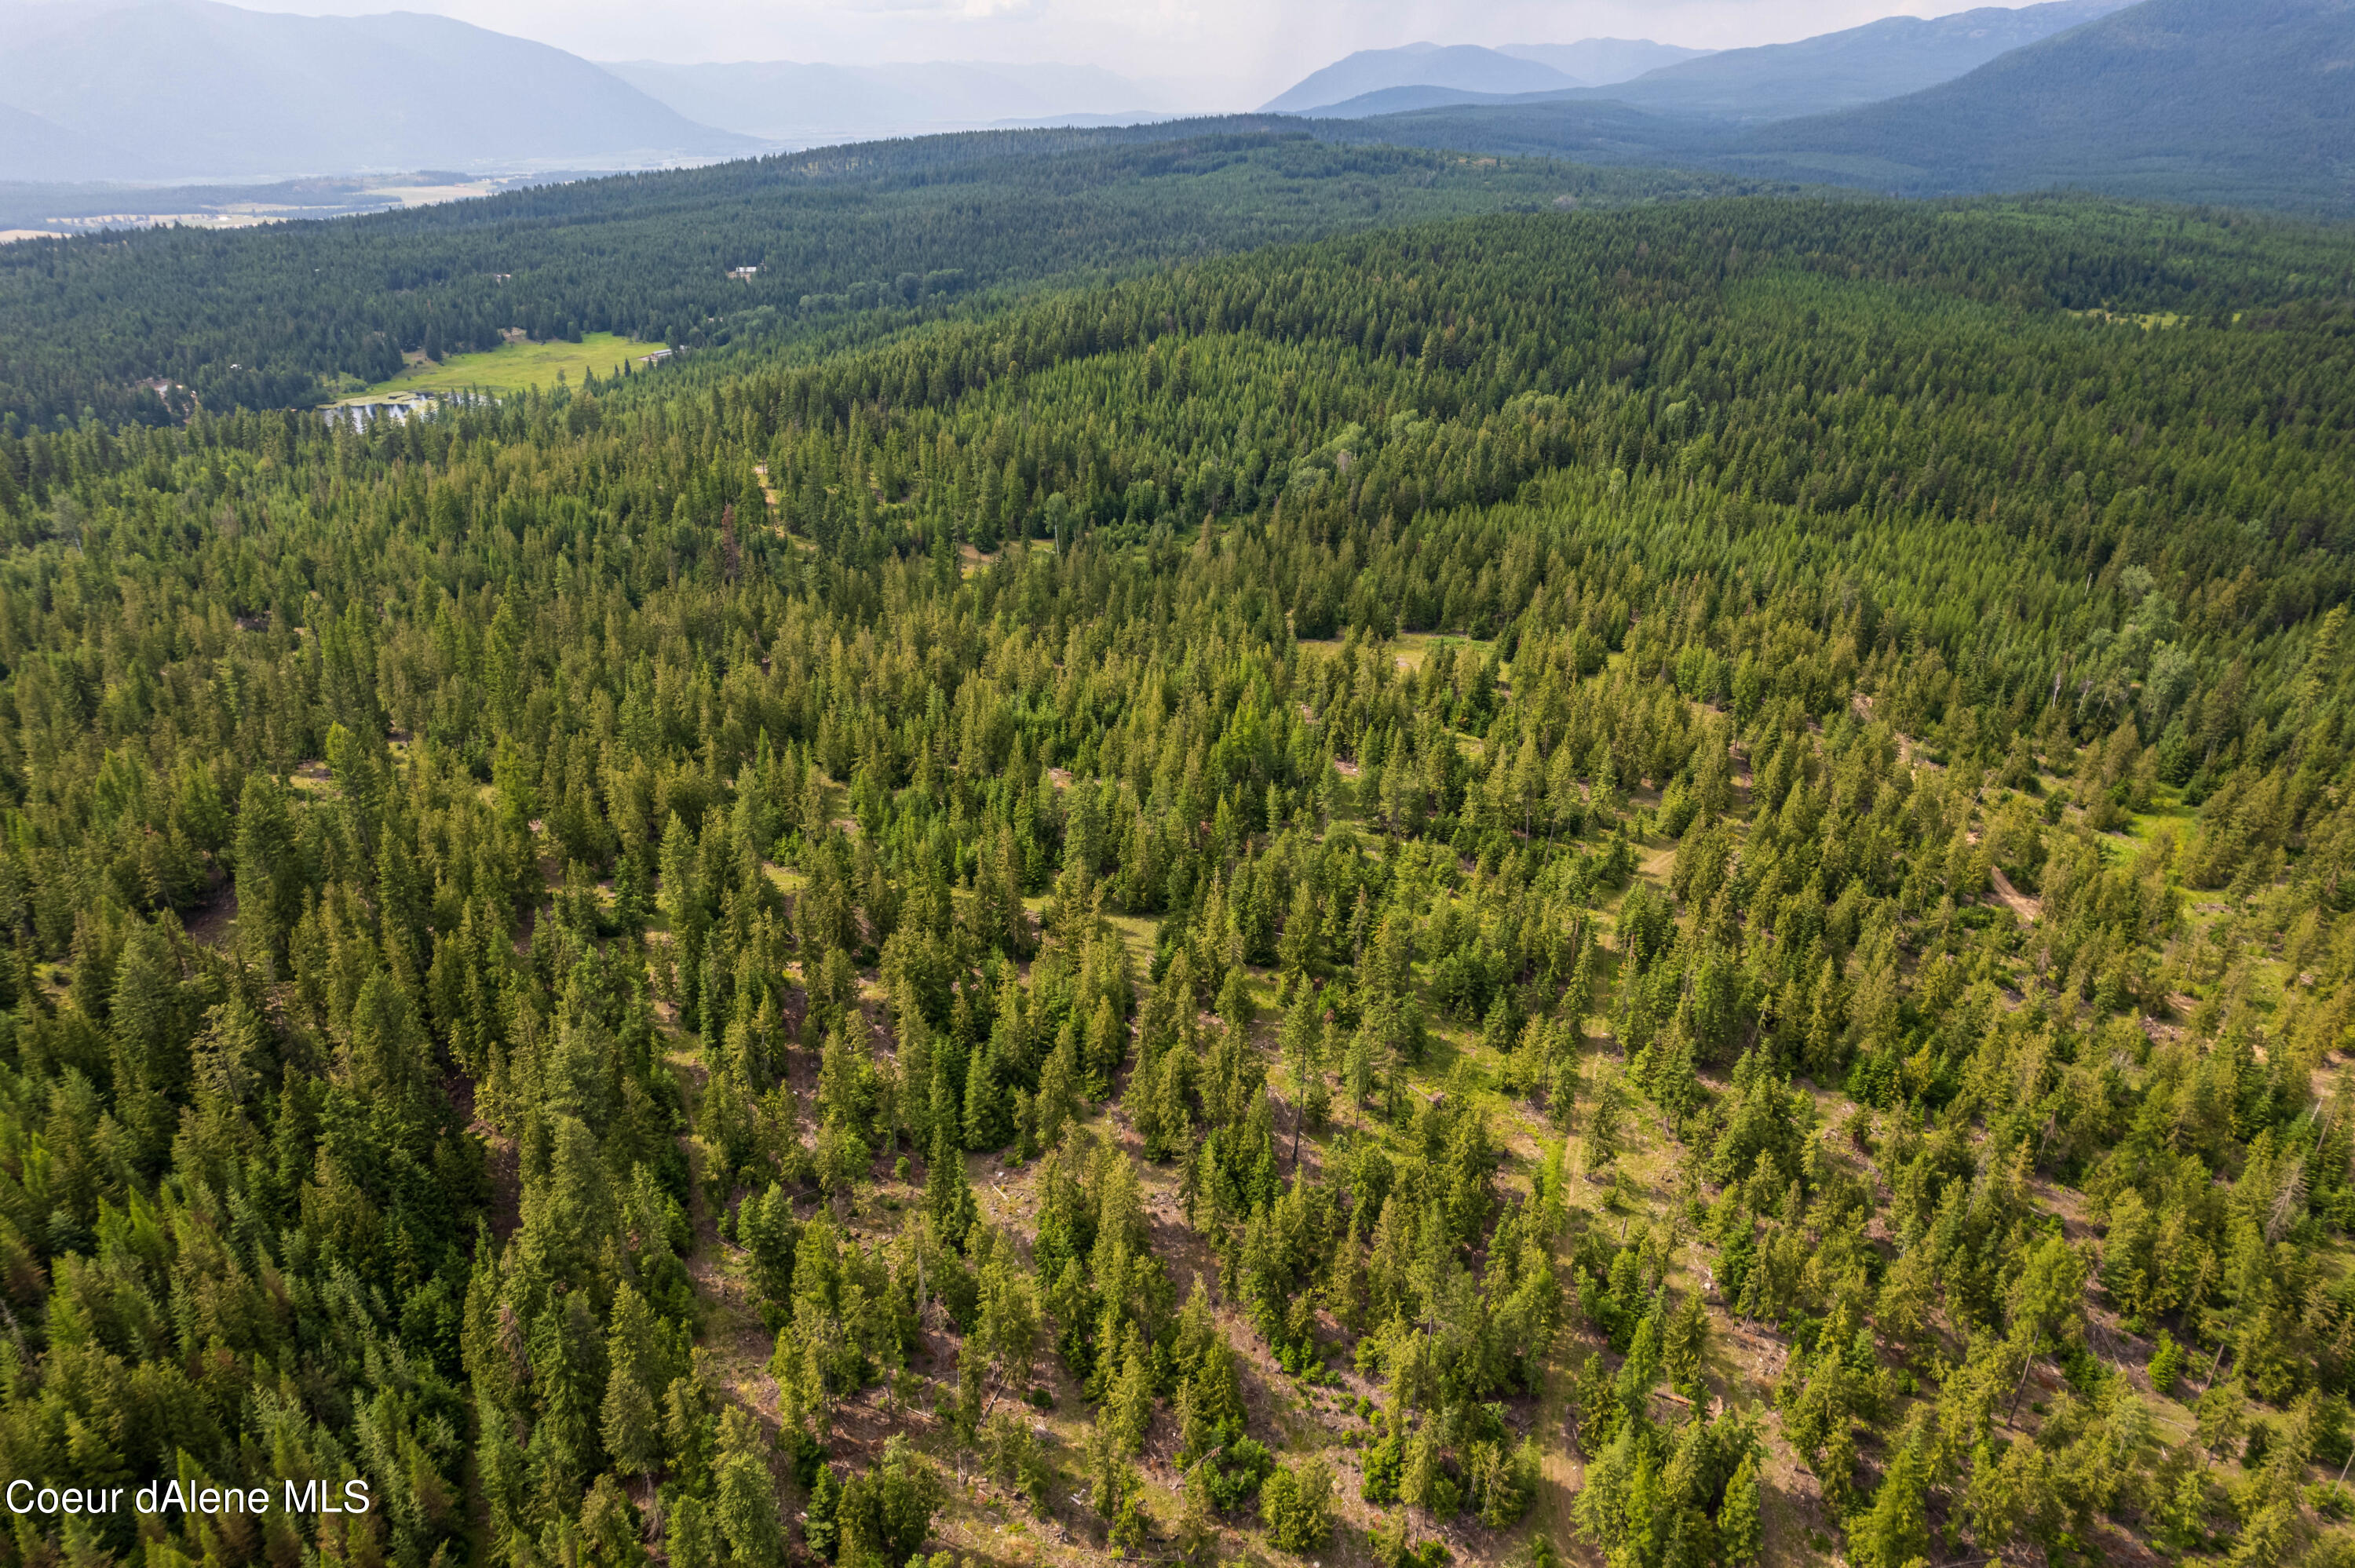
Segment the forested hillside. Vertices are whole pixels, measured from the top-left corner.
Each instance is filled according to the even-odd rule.
[[[2077,202],[1954,207],[1719,201],[1457,220],[1183,265],[825,353],[751,356],[356,429],[291,413],[0,436],[0,1469],[97,1484],[369,1482],[368,1514],[14,1520],[17,1562],[752,1568],[1177,1562],[1669,1565],[2347,1560],[2355,1345],[2349,1049],[2355,1046],[2354,248],[2334,234]]]
[[[2072,26],[1994,57],[1955,80],[1934,69],[1941,54],[1958,64],[1994,37],[1967,12],[1926,24],[1898,18],[1800,44],[1724,52],[1610,88],[1540,101],[1464,103],[1319,124],[1329,139],[1629,166],[1673,166],[1923,196],[1984,192],[2093,191],[2133,198],[2297,211],[2342,222],[2354,214],[2355,99],[2343,85],[2355,48],[2355,10],[2343,0],[2147,0],[2118,9],[2101,4],[2027,7],[2005,26],[2034,32],[2039,13]],[[1875,76],[1899,95],[1867,103]]]
[[[1792,168],[1845,168],[1888,189],[1923,193],[2071,185],[2158,198],[2348,212],[2350,160],[2355,160],[2355,96],[2344,91],[2343,75],[2355,53],[2355,9],[2341,0],[2146,0],[2084,27],[2000,57],[1963,79],[1902,99],[1763,130],[1745,150],[1749,167],[1781,154]]]
[[[1572,202],[1602,205],[1765,187],[1723,175],[1582,169],[1528,161],[1508,170],[1441,153],[1321,146],[1285,121],[1236,120],[1113,130],[975,132],[554,185],[362,218],[294,223],[264,232],[160,229],[0,246],[0,423],[12,431],[71,425],[91,412],[108,422],[173,423],[190,410],[307,407],[394,375],[406,356],[494,348],[509,328],[546,341],[602,331],[692,347],[877,330],[941,313],[971,291],[1317,237],[1370,224]]]
[[[1954,79],[1998,57],[2120,9],[2126,0],[2045,0],[2019,7],[1977,6],[1933,18],[1900,15],[1796,41],[1720,51],[1590,93],[1654,113],[1674,113],[1746,122],[1776,121],[1889,100]]]

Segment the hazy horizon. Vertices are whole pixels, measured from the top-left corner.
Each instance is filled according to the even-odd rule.
[[[594,61],[685,64],[787,61],[863,66],[934,62],[1097,67],[1129,79],[1149,94],[1137,109],[1248,110],[1310,70],[1354,51],[1424,42],[1489,45],[1564,43],[1607,36],[1716,49],[1784,42],[1895,16],[1938,16],[1979,7],[1968,0],[1501,0],[1478,5],[1438,0],[1150,0],[1124,5],[1087,0],[684,0],[657,6],[611,0],[229,0],[249,9],[304,15],[367,15],[399,9],[439,15],[563,48]],[[115,8],[123,0],[53,0],[61,10]]]

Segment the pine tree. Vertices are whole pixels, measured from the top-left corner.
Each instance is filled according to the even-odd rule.
[[[690,1493],[676,1498],[664,1519],[663,1542],[666,1556],[672,1568],[719,1568],[719,1546],[709,1508],[702,1498]]]
[[[699,1498],[709,1493],[715,1457],[713,1440],[717,1427],[716,1403],[701,1364],[710,1352],[698,1349],[693,1353],[697,1365],[673,1380],[664,1395],[663,1432],[668,1467],[678,1490]]]
[[[811,1553],[830,1563],[837,1558],[839,1542],[839,1515],[843,1487],[832,1465],[822,1464],[810,1489],[803,1516],[805,1545]]]
[[[962,1245],[979,1213],[970,1184],[963,1151],[944,1121],[936,1127],[927,1169],[926,1206],[937,1234],[954,1245]]]
[[[1108,1543],[1115,1558],[1141,1556],[1151,1533],[1150,1519],[1144,1506],[1142,1478],[1132,1466],[1123,1460],[1119,1466],[1118,1499],[1107,1533]]]
[[[1077,1113],[1079,1073],[1077,1041],[1071,1025],[1066,1022],[1059,1036],[1056,1047],[1042,1069],[1034,1107],[1037,1143],[1042,1150],[1054,1148],[1065,1128]]]
[[[282,790],[264,773],[247,776],[238,812],[235,853],[239,940],[245,956],[268,977],[275,977],[285,960],[287,938],[300,911],[300,903],[306,874]]]
[[[785,1531],[766,1457],[769,1446],[756,1418],[750,1412],[731,1404],[722,1415],[716,1476],[715,1521],[729,1548],[733,1568],[783,1568],[786,1556]]]
[[[1115,1012],[1110,998],[1099,999],[1090,1018],[1087,1033],[1085,1060],[1092,1097],[1100,1097],[1106,1094],[1127,1052],[1128,1030]]]
[[[1745,1454],[1728,1484],[1716,1520],[1719,1540],[1725,1562],[1736,1568],[1747,1568],[1759,1561],[1763,1546],[1763,1517],[1757,1461],[1754,1452]]]
[[[1322,1124],[1330,1101],[1324,1075],[1324,1020],[1321,1001],[1305,990],[1286,1012],[1278,1044],[1295,1111],[1294,1139],[1289,1163],[1297,1170],[1301,1135],[1305,1126]]]
[[[1263,1485],[1261,1498],[1262,1515],[1268,1527],[1270,1542],[1279,1550],[1300,1555],[1321,1551],[1330,1542],[1332,1532],[1331,1504],[1332,1480],[1330,1467],[1321,1456],[1312,1456],[1296,1467],[1280,1466]]]
[[[176,1096],[184,1089],[189,1074],[187,1032],[178,961],[162,934],[147,922],[129,920],[114,971],[107,1015],[113,1037],[118,1092],[139,1090],[163,1096]]]
[[[1669,1318],[1663,1339],[1662,1365],[1673,1387],[1698,1404],[1703,1396],[1702,1372],[1706,1358],[1710,1326],[1706,1309],[1699,1292],[1689,1292]]]
[[[1011,1137],[1011,1114],[999,1076],[994,1046],[985,1041],[971,1055],[963,1098],[963,1139],[966,1150],[981,1153],[1003,1148]]]
[[[766,1192],[748,1195],[738,1207],[736,1237],[750,1255],[750,1276],[763,1302],[782,1319],[793,1297],[793,1279],[802,1228],[793,1214],[791,1196],[773,1182]]]
[[[1929,1541],[1924,1517],[1924,1494],[1929,1478],[1926,1429],[1923,1415],[1918,1412],[1902,1442],[1891,1457],[1871,1506],[1850,1535],[1851,1554],[1861,1568],[1902,1568],[1927,1554]],[[1838,1461],[1827,1460],[1827,1469]]]
[[[1582,1150],[1587,1170],[1592,1172],[1608,1170],[1619,1151],[1621,1131],[1626,1107],[1626,1096],[1623,1079],[1615,1065],[1606,1061],[1598,1068],[1594,1096],[1588,1115]]]
[[[1406,1506],[1436,1515],[1443,1511],[1443,1489],[1448,1485],[1441,1466],[1442,1455],[1433,1423],[1426,1420],[1407,1437],[1398,1494]]]
[[[1249,1041],[1256,1022],[1257,1008],[1251,996],[1246,976],[1240,966],[1228,970],[1219,992],[1216,1006],[1220,1019],[1226,1028],[1239,1038]]]
[[[1373,1044],[1367,1030],[1362,1027],[1351,1033],[1343,1068],[1343,1078],[1351,1104],[1361,1108],[1370,1103],[1374,1085],[1375,1070]]]
[[[661,1464],[663,1434],[652,1388],[666,1385],[658,1357],[660,1330],[645,1299],[625,1281],[618,1287],[607,1342],[608,1380],[601,1412],[601,1431],[607,1455],[618,1468],[649,1478]]]
[[[1205,1466],[1196,1466],[1187,1470],[1183,1485],[1180,1516],[1175,1531],[1174,1545],[1178,1560],[1192,1568],[1199,1568],[1214,1560],[1216,1542],[1215,1504]]]
[[[1105,1408],[1105,1419],[1122,1455],[1132,1457],[1142,1452],[1151,1414],[1154,1391],[1153,1372],[1135,1324],[1127,1327],[1120,1375],[1114,1386]]]
[[[1359,1330],[1364,1319],[1366,1291],[1362,1247],[1353,1229],[1344,1232],[1335,1249],[1326,1294],[1336,1321],[1348,1332],[1354,1333]]]
[[[932,1466],[900,1434],[889,1437],[872,1469],[846,1482],[834,1512],[839,1561],[857,1568],[891,1568],[916,1560],[943,1499],[943,1487]]]

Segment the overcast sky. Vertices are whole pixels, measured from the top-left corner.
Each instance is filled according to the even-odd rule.
[[[1254,105],[1313,69],[1354,49],[1429,41],[1491,44],[1568,42],[1589,37],[1643,37],[1711,48],[1789,40],[1896,14],[1935,16],[1970,8],[1971,0],[231,0],[253,8],[313,14],[429,10],[559,46],[595,59],[892,61],[934,59],[1031,60],[1094,65],[1158,85],[1172,106],[1228,109]]]

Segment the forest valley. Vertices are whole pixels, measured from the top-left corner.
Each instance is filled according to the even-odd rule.
[[[2355,1004],[2355,241],[2272,221],[2066,200],[1934,206],[1742,199],[1461,219],[1184,264],[826,350],[726,359],[358,429],[291,412],[0,435],[0,1470],[96,1485],[368,1483],[368,1513],[9,1519],[20,1568],[990,1568],[1101,1562],[1698,1565],[2355,1562],[2341,1475],[2354,1450]]]

